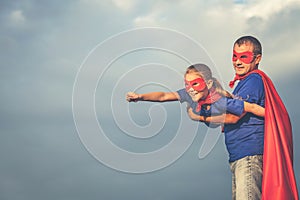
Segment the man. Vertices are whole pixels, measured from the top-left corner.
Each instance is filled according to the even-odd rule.
[[[229,160],[232,173],[232,198],[235,199],[245,200],[250,199],[261,199],[262,174],[263,168],[263,159],[264,135],[264,119],[256,116],[250,113],[246,113],[236,124],[225,124],[224,129],[226,146],[229,153]],[[265,107],[265,94],[263,82],[261,76],[255,73],[248,75],[252,71],[257,69],[262,56],[261,45],[255,38],[246,36],[238,39],[234,44],[232,61],[236,75],[235,80],[239,79],[240,81],[233,92],[236,98],[239,98],[251,103],[255,103],[264,107]],[[235,83],[231,82],[231,86]]]
[[[264,119],[256,116],[250,113],[246,113],[236,124],[225,124],[224,129],[226,146],[229,153],[229,160],[232,173],[232,199],[238,199],[242,200],[253,199],[261,199],[261,194],[263,163],[264,133]],[[240,80],[233,92],[236,98],[239,98],[251,103],[255,103],[264,107],[265,107],[265,93],[262,77],[256,73],[250,74],[249,73],[257,69],[262,55],[261,45],[257,39],[247,36],[238,39],[234,44],[232,60],[236,76],[235,80]],[[231,82],[232,87],[235,82]]]
[[[240,38],[234,43],[232,61],[236,75],[233,81],[230,82],[230,87],[234,86],[235,81],[240,80],[233,92],[235,97],[265,107],[265,118],[256,116],[251,113],[245,113],[235,119],[236,123],[229,124],[228,116],[224,115],[222,117],[212,116],[211,117],[195,116],[191,118],[212,123],[225,123],[224,128],[226,146],[229,153],[229,160],[232,173],[232,199],[237,200],[298,200],[298,193],[293,168],[293,152],[292,131],[288,113],[271,80],[262,71],[258,70],[259,63],[262,57],[262,48],[260,42],[255,38],[251,36],[245,36]]]
[[[225,124],[224,129],[225,137],[225,141],[229,154],[229,158],[232,175],[232,193],[233,199],[243,200],[250,199],[268,199],[273,200],[298,199],[298,194],[293,169],[293,153],[292,132],[289,117],[284,106],[271,81],[262,71],[257,69],[262,57],[262,48],[260,42],[255,38],[251,36],[245,36],[238,39],[234,44],[232,61],[236,75],[234,80],[229,84],[232,88],[235,81],[240,80],[233,92],[234,95],[251,103],[255,103],[265,107],[265,120],[250,113],[245,114],[236,124]]]

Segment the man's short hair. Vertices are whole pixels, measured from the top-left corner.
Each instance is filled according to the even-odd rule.
[[[256,55],[261,54],[262,56],[262,47],[260,42],[259,41],[259,40],[252,36],[243,36],[236,40],[237,41],[233,44],[235,45],[237,44],[239,46],[246,43],[251,43],[253,46],[254,47],[253,52]]]

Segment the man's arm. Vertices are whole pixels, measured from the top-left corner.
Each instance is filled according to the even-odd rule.
[[[250,112],[260,117],[264,117],[265,115],[265,108],[259,105],[254,103],[250,103],[245,101],[244,104],[244,111],[246,112]]]
[[[233,124],[238,122],[246,113],[245,111],[241,116],[237,116],[232,114],[226,113],[219,115],[206,117],[204,116],[195,114],[192,110],[192,108],[188,108],[188,112],[189,116],[192,120],[198,121],[211,123],[218,124]]]
[[[250,112],[260,117],[264,117],[265,115],[265,108],[257,104],[244,101],[244,110],[243,114],[239,116],[228,113],[226,113],[219,115],[206,117],[193,113],[192,108],[188,108],[188,112],[189,116],[192,120],[204,122],[219,124],[232,124],[236,123],[248,112]]]

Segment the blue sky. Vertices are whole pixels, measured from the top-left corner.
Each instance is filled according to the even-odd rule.
[[[0,83],[1,101],[0,150],[0,199],[28,200],[43,199],[56,200],[132,199],[158,200],[183,199],[231,199],[231,180],[227,154],[222,134],[208,155],[201,159],[198,158],[199,149],[208,130],[205,126],[191,122],[183,111],[185,106],[175,102],[161,105],[146,103],[128,104],[124,98],[126,92],[133,90],[144,92],[155,90],[176,90],[182,88],[181,77],[189,61],[202,61],[208,63],[215,74],[229,91],[227,84],[233,77],[232,65],[230,60],[233,42],[242,35],[255,35],[263,44],[263,59],[259,67],[271,77],[290,114],[294,136],[294,159],[295,173],[299,186],[300,176],[299,136],[300,128],[298,121],[300,114],[298,106],[299,71],[300,27],[298,21],[300,13],[300,2],[296,0],[201,1],[189,0],[162,1],[114,0],[93,0],[55,1],[20,0],[14,1],[2,0],[0,4],[0,58],[1,62]],[[167,165],[162,169],[147,173],[127,173],[109,167],[98,160],[92,149],[84,145],[83,137],[79,133],[74,121],[74,112],[72,108],[74,84],[87,65],[97,67],[86,76],[97,81],[97,88],[89,87],[89,82],[83,84],[82,89],[94,90],[95,112],[99,125],[111,141],[121,148],[138,153],[153,152],[164,147],[174,138],[180,127],[184,127],[182,131],[195,140],[179,143],[188,147],[173,164]],[[142,167],[148,163],[139,163],[119,158],[119,163]],[[114,55],[119,50],[131,50],[113,61],[109,56]],[[133,50],[133,44],[167,48],[152,48]],[[87,128],[91,123],[83,112],[82,116]],[[113,153],[102,148],[110,158],[114,159]],[[108,57],[109,67],[100,65]],[[155,35],[150,30],[162,30],[161,34]],[[182,147],[173,148],[174,152],[182,151]],[[139,34],[147,26],[147,31]],[[163,37],[165,33],[169,33],[168,37]],[[87,103],[87,108],[94,105]]]

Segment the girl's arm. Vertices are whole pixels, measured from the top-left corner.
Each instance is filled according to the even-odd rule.
[[[142,94],[138,94],[133,92],[128,92],[126,95],[126,100],[129,102],[146,101],[157,102],[174,101],[179,100],[180,98],[177,92],[154,92]]]

